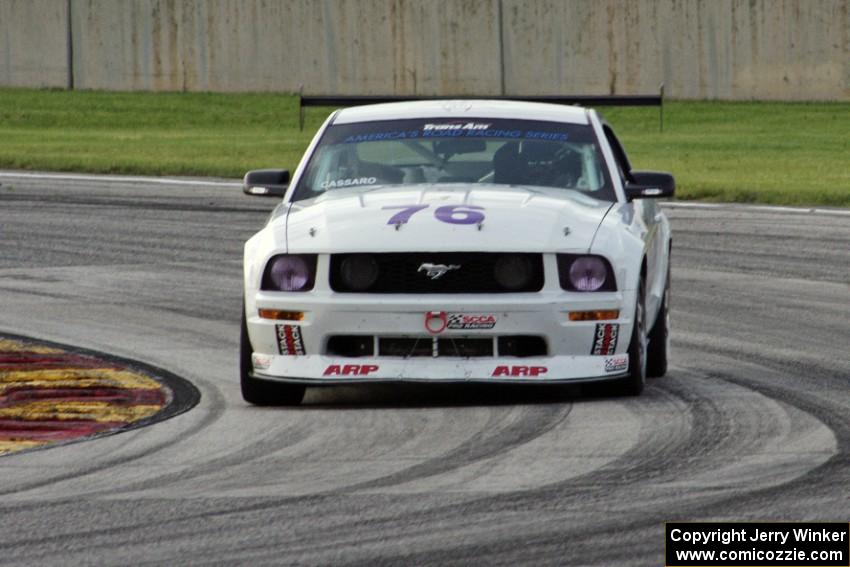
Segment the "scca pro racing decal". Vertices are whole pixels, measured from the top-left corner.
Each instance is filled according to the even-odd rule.
[[[628,355],[621,355],[610,358],[605,358],[605,371],[610,373],[617,372],[625,372],[628,368],[629,362]]]
[[[438,334],[446,329],[459,330],[488,330],[494,328],[498,318],[492,314],[448,313],[444,311],[431,311],[425,313],[425,326],[426,330],[433,334]]]
[[[616,349],[619,331],[619,324],[597,324],[591,354],[604,356],[613,355]]]
[[[476,314],[454,313],[448,313],[447,329],[472,330],[491,329],[495,327],[497,320],[496,316],[492,314]]]
[[[278,342],[279,353],[282,355],[296,355],[300,356],[305,354],[304,342],[301,333],[300,326],[292,325],[276,325],[276,331]]]

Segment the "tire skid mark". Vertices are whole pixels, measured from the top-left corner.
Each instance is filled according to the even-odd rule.
[[[555,428],[566,420],[572,408],[571,404],[546,407],[531,407],[530,411],[523,411],[521,416],[501,427],[500,423],[507,420],[513,412],[509,408],[496,411],[484,429],[459,445],[444,453],[407,468],[376,479],[342,487],[332,492],[345,492],[383,488],[437,475],[497,456],[543,435]]]
[[[572,407],[569,403],[539,404],[539,395],[529,397],[527,392],[524,397],[530,405],[519,408],[501,405],[501,398],[492,401],[496,404],[489,408],[487,422],[479,431],[469,433],[474,437],[426,461],[397,470],[385,471],[349,486],[348,479],[332,487],[322,488],[310,493],[312,495],[325,495],[348,492],[362,488],[378,490],[418,479],[438,475],[490,459],[531,441],[562,425]],[[190,480],[218,474],[226,467],[243,466],[247,463],[268,458],[273,445],[275,453],[298,449],[299,445],[315,440],[317,431],[324,431],[323,428],[310,427],[304,422],[298,421],[282,430],[275,429],[226,455],[200,464],[191,471],[158,475],[145,481],[133,483],[121,488],[128,492],[149,490],[173,482],[186,483]],[[403,443],[402,439],[413,439],[422,434],[419,425],[403,419],[394,431],[396,443]],[[532,423],[539,423],[541,427],[524,430],[520,423],[526,423],[530,415]],[[287,463],[281,463],[276,473],[285,476],[288,470]],[[393,451],[371,456],[377,459],[393,458]],[[311,413],[309,408],[298,408],[298,412]],[[333,406],[336,413],[347,406]],[[438,395],[430,401],[437,403],[442,398]],[[333,420],[326,425],[334,427]],[[416,405],[423,403],[419,398]]]
[[[435,564],[468,559],[472,562],[490,561],[511,563],[517,549],[533,548],[535,555],[543,561],[554,554],[567,551],[564,547],[569,541],[571,555],[575,556],[577,544],[591,549],[599,541],[601,546],[608,535],[629,532],[639,535],[658,528],[659,522],[666,519],[664,502],[651,506],[648,514],[635,523],[633,518],[626,516],[612,522],[610,517],[603,526],[589,525],[571,528],[566,534],[562,527],[553,527],[551,516],[540,525],[525,524],[521,534],[513,537],[494,533],[492,538],[477,539],[475,544],[467,544],[458,536],[459,543],[446,546],[446,539],[441,549],[431,549],[426,552],[401,551],[397,549],[387,549],[381,556],[384,561],[423,564]],[[305,517],[305,509],[297,504],[306,505],[306,510],[320,510],[322,515],[331,512],[326,508],[340,497],[306,497],[275,499],[243,506],[233,506],[229,503],[221,505],[221,509],[199,514],[191,514],[165,520],[159,525],[147,524],[147,527],[166,529],[173,535],[179,534],[179,539],[198,533],[190,528],[193,520],[210,519],[217,516],[237,518],[251,512],[269,511],[279,519],[282,512],[290,505],[301,521],[308,521],[309,514]],[[312,535],[323,542],[326,548],[350,549],[348,541],[364,544],[372,543],[362,532],[362,520],[352,521],[328,526],[328,533],[323,530]],[[467,524],[475,524],[475,515],[482,513],[493,513],[492,502],[482,501],[480,507],[466,502],[460,505],[417,508],[416,515],[421,523],[433,515],[452,525],[452,518],[464,516]],[[410,525],[403,521],[405,516],[387,509],[386,519],[370,520],[370,529],[386,536],[395,533],[401,525],[407,536],[415,542],[420,535],[410,533]],[[710,502],[709,508],[717,507],[717,513],[729,513],[730,507],[740,499],[739,494]],[[628,558],[621,557],[622,548],[613,549],[593,563],[601,564],[619,559],[628,563]],[[606,495],[606,499],[615,500],[622,497],[622,491],[636,489],[634,484],[625,481],[619,488]],[[672,388],[677,392],[667,392],[667,383],[662,390],[652,389],[671,401],[679,395],[684,386]],[[110,534],[131,533],[146,523],[109,529]],[[74,535],[65,534],[55,538],[40,539],[39,543],[73,541]],[[353,558],[347,564],[356,565],[375,564],[377,559],[373,554],[369,559],[358,560]],[[266,543],[269,554],[280,549],[281,539]],[[219,559],[226,557],[244,557],[238,550],[230,549],[231,555],[218,555]],[[515,494],[510,499],[515,510],[523,500]],[[309,543],[302,542],[304,553],[316,553]],[[301,550],[300,546],[293,541],[294,547],[286,547],[291,551]],[[658,545],[647,536],[651,551]],[[256,552],[260,549],[254,543],[249,549]],[[692,509],[688,506],[677,511],[681,513]],[[313,555],[314,560],[328,556]],[[532,556],[526,554],[525,559],[530,560]],[[250,523],[256,520],[246,517]],[[815,405],[812,409],[816,411],[819,406]]]
[[[823,489],[825,473],[841,472],[841,476],[847,477],[848,456],[846,451],[842,451],[804,474],[785,483],[766,488],[757,488],[746,493],[709,495],[684,506],[680,503],[676,514],[687,517],[736,516],[734,509],[747,511],[758,510],[758,503],[787,497],[789,490],[816,491]],[[588,526],[572,530],[567,534],[560,530],[550,530],[544,527],[530,538],[535,541],[534,548],[547,556],[563,548],[565,541],[573,542],[571,552],[580,557],[574,547],[575,542],[584,542],[590,550],[600,546],[594,540],[605,541],[611,537],[626,532],[635,534],[637,541],[650,542],[647,555],[658,549],[649,537],[641,537],[641,533],[657,530],[660,523],[669,519],[669,503],[660,498],[646,504],[644,515],[639,522],[623,517],[614,521],[608,520],[604,526]],[[705,375],[706,378],[715,378],[753,390],[773,400],[780,400],[821,419],[836,433],[840,444],[846,447],[850,428],[842,415],[841,404],[837,404],[834,418],[824,415],[822,404],[809,395],[792,394],[784,387],[758,383],[730,375]],[[406,561],[418,564],[439,564],[451,558],[455,560],[459,557],[476,557],[482,561],[481,550],[485,548],[493,561],[501,557],[509,557],[513,549],[528,545],[530,526],[526,525],[522,538],[495,540],[484,545],[480,540],[471,546],[462,545],[415,555],[405,554]],[[620,548],[607,557],[607,562],[628,561]],[[626,480],[621,489],[633,491],[637,488],[636,483]],[[389,554],[385,559],[391,562],[402,556]],[[688,463],[688,469],[699,468],[700,463]],[[609,497],[616,499],[619,491],[615,490]],[[439,515],[444,518],[449,517],[445,509]],[[829,485],[837,481],[834,476],[828,480]],[[606,560],[597,558],[599,564],[605,564]],[[464,506],[469,514],[470,506],[467,502]],[[354,560],[350,565],[365,564]]]
[[[657,473],[665,462],[669,465],[670,456],[683,454],[698,431],[686,435],[690,419],[705,420],[705,427],[714,428],[725,418],[712,403],[701,409],[704,415],[688,418],[682,423],[677,423],[667,432],[649,432],[641,450],[652,448],[652,458],[638,459],[640,448],[636,447],[635,452],[589,476],[600,475],[605,477],[601,483],[571,481],[549,489],[485,496],[441,506],[418,507],[414,514],[421,522],[427,517],[437,517],[451,524],[454,518],[466,520],[465,524],[478,524],[474,520],[479,514],[490,517],[497,512],[511,513],[518,509],[535,509],[538,513],[548,510],[569,515],[585,500],[584,506],[597,506],[606,501],[615,502],[637,486],[658,480]],[[229,502],[205,513],[184,515],[174,519],[164,519],[158,527],[171,529],[187,527],[193,520],[243,516],[250,513],[273,513],[277,516],[290,506],[298,510],[304,521],[304,508],[322,510],[322,514],[329,514],[327,507],[337,501],[340,494],[326,494],[288,498],[276,498],[234,506]],[[344,520],[318,530],[313,536],[324,541],[325,545],[347,547],[347,541],[365,543],[361,520],[348,522]],[[686,381],[700,377],[687,375],[675,387],[651,388],[653,403],[672,410],[681,409],[682,402],[705,401],[705,395],[691,394],[685,387]],[[550,516],[545,527],[525,524],[522,541],[534,540],[541,550],[563,546],[565,534],[561,528],[552,529]],[[410,537],[409,524],[403,521],[405,515],[389,509],[383,517],[370,519],[370,529],[386,536],[405,526],[406,537]],[[481,540],[473,546],[453,546],[444,554],[431,555],[427,563],[457,557],[458,552],[481,553]],[[521,547],[520,541],[502,535],[489,544],[510,558],[512,551]],[[579,534],[589,537],[609,532],[590,525],[570,531],[571,541]],[[110,533],[129,533],[145,524],[115,527]],[[707,454],[715,453],[717,443],[710,443],[701,452]],[[65,534],[49,541],[71,541],[75,535]],[[700,469],[700,461],[688,463],[687,470]],[[629,525],[629,519],[624,517],[622,522],[614,522],[619,526]],[[653,416],[659,408],[646,408],[646,413]],[[656,502],[648,507],[656,510],[665,503]],[[533,508],[527,498],[538,500]],[[502,522],[508,521],[508,517],[497,514]],[[680,475],[682,471],[671,471],[672,476]],[[426,556],[406,556],[425,560]],[[541,507],[540,500],[547,501],[548,505]],[[705,499],[698,499],[697,504],[705,504]],[[486,527],[487,521],[482,521],[479,526]],[[535,535],[527,535],[530,527]],[[305,544],[305,552],[311,547]]]
[[[122,486],[122,491],[126,493],[155,489],[160,486],[202,478],[226,468],[245,464],[266,458],[269,447],[273,446],[275,451],[283,451],[308,439],[312,433],[306,425],[286,429],[284,436],[280,431],[272,431],[268,435],[252,441],[246,442],[242,448],[224,456],[207,461],[189,471],[181,471],[158,475],[150,479],[135,482]],[[285,438],[285,444],[276,443],[280,438]],[[112,491],[103,491],[109,493]]]
[[[486,531],[486,522],[475,522],[476,515],[492,516],[531,506],[537,500],[536,512],[548,511],[567,514],[573,513],[582,502],[595,506],[605,501],[615,502],[641,486],[646,487],[665,477],[676,477],[691,471],[697,471],[724,454],[721,450],[725,444],[730,442],[729,424],[724,425],[726,441],[714,440],[700,449],[696,459],[685,462],[685,470],[669,470],[671,455],[686,455],[692,440],[728,419],[714,403],[710,403],[692,418],[705,426],[680,438],[675,435],[654,449],[655,458],[641,459],[638,451],[646,451],[649,447],[645,444],[610,467],[593,473],[593,482],[577,483],[574,478],[560,486],[543,490],[501,495],[488,495],[480,500],[430,509],[427,513],[451,523],[452,518],[465,517],[468,525],[479,525]],[[527,523],[523,524],[523,535],[517,539],[500,537],[484,544],[477,537],[474,545],[452,547],[438,551],[433,549],[422,555],[403,555],[407,561],[417,564],[435,564],[457,557],[461,550],[480,560],[482,547],[493,553],[487,560],[497,560],[502,553],[509,558],[512,551],[528,545],[530,528],[537,546],[553,551],[563,546],[565,541],[579,541],[585,538],[599,538],[638,527],[653,529],[669,514],[669,502],[649,492],[646,510],[658,510],[651,521],[636,526],[628,517],[612,523],[609,519],[604,528],[597,526],[586,526],[571,531],[568,538],[562,530],[551,530],[551,516],[536,529]],[[707,503],[724,503],[717,506],[718,510],[726,510],[739,499],[740,495],[729,497],[727,492],[716,494],[705,494],[695,498],[692,506],[701,509]],[[663,395],[672,398],[684,397],[691,403],[695,398],[704,403],[706,396],[691,395],[682,382],[670,388],[665,384]],[[378,533],[393,534],[394,525],[407,525],[397,516],[378,523]],[[351,525],[347,531],[335,525],[333,533],[319,534],[319,537],[338,538],[352,531],[351,537],[356,538],[357,525]],[[674,500],[681,498],[681,493],[673,492],[667,497]],[[421,522],[424,511],[418,510],[415,515]],[[385,560],[401,559],[401,556],[388,555]],[[540,500],[551,503],[541,509]],[[668,468],[664,469],[662,461],[666,461]],[[686,429],[677,428],[681,434]],[[353,564],[365,564],[354,560]],[[711,378],[702,374],[702,379]]]
[[[814,366],[810,364],[799,365],[765,356],[752,355],[752,363],[775,372],[800,377],[810,376],[816,377],[818,389],[805,389],[806,383],[799,388],[787,387],[788,382],[777,382],[714,370],[711,374],[716,379],[760,392],[761,394],[788,404],[816,417],[830,429],[835,437],[837,446],[834,454],[819,466],[783,485],[765,487],[734,499],[734,504],[743,508],[754,505],[754,501],[788,498],[789,493],[807,494],[820,492],[831,486],[845,486],[850,480],[850,423],[847,419],[846,409],[849,398],[847,388],[847,375],[839,370],[831,369],[824,365]],[[736,360],[736,352],[723,347],[702,345],[700,350],[732,360]],[[706,513],[720,513],[712,508],[703,509]],[[727,507],[733,503],[724,502]]]
[[[292,506],[290,513],[295,513],[295,506],[304,505],[313,510],[326,510],[329,505],[339,500],[339,496],[327,494],[319,496],[312,495],[304,496],[266,498],[246,504],[236,505],[228,501],[211,510],[194,512],[175,511],[176,515],[172,517],[159,516],[149,520],[131,520],[122,525],[114,525],[103,528],[76,528],[72,525],[70,531],[63,533],[45,533],[23,539],[0,541],[0,551],[6,553],[18,547],[35,545],[42,546],[57,544],[65,548],[76,542],[86,541],[85,546],[91,546],[92,538],[126,534],[133,534],[133,541],[137,543],[141,542],[141,534],[152,533],[158,528],[165,528],[170,535],[174,535],[177,529],[188,525],[190,530],[206,521],[236,517],[241,521],[252,521],[246,519],[250,513],[269,511],[282,514],[287,510],[287,506]],[[79,504],[77,500],[66,500],[15,506],[16,511],[45,507],[50,508],[53,513],[61,514],[63,508],[71,504]],[[162,542],[162,537],[153,534],[152,542]],[[298,514],[305,515],[302,510]]]
[[[0,337],[0,456],[123,430],[135,425],[146,424],[174,401],[173,392],[166,384],[142,370],[131,368],[117,360],[23,338]]]
[[[675,418],[673,412],[665,417],[670,423],[668,432],[654,428],[653,421],[666,419],[662,412],[643,403],[639,410],[651,419],[645,421],[643,439],[634,448],[606,466],[581,477],[573,478],[564,483],[526,492],[507,494],[502,498],[489,495],[480,499],[480,504],[488,507],[489,511],[509,511],[516,506],[530,506],[535,503],[538,510],[567,511],[594,504],[600,499],[616,501],[620,492],[644,494],[648,502],[642,502],[631,495],[630,505],[644,505],[649,508],[671,504],[650,489],[664,487],[666,482],[680,480],[695,471],[703,473],[753,450],[766,439],[755,434],[745,438],[738,438],[730,422],[746,413],[759,413],[758,405],[747,399],[737,407],[711,398],[711,389],[703,392],[693,386],[696,380],[710,380],[711,376],[689,371],[683,380],[665,378],[661,388],[652,388],[648,392],[652,398],[661,397],[663,403],[687,407],[687,413]],[[668,499],[681,503],[681,491],[667,489]],[[720,498],[725,492],[720,490],[715,494],[705,493],[707,498]],[[774,403],[772,397],[765,394],[761,404]],[[468,510],[474,505],[467,503],[463,506]],[[740,388],[752,389],[741,383]]]
[[[700,500],[684,506],[680,504],[676,512],[677,517],[745,517],[760,509],[759,505],[795,494],[817,493],[836,484],[847,483],[849,458],[847,448],[850,443],[850,428],[844,416],[844,406],[836,402],[835,407],[825,414],[822,402],[815,395],[793,392],[785,387],[739,377],[735,375],[718,373],[707,376],[754,390],[772,399],[781,401],[809,414],[818,416],[835,434],[842,449],[824,463],[812,469],[805,474],[780,485],[756,488],[747,492]],[[585,554],[574,546],[580,542],[587,552],[604,548],[604,542],[628,532],[636,541],[629,546],[629,552],[643,556],[657,553],[657,544],[651,539],[661,523],[671,520],[668,503],[659,500],[654,502],[638,521],[625,516],[609,520],[602,526],[591,525],[572,530],[567,534],[560,530],[541,529],[529,537],[527,524],[524,536],[492,541],[485,545],[479,540],[473,545],[460,545],[413,555],[404,553],[405,560],[413,564],[442,564],[467,557],[475,557],[478,561],[510,557],[513,549],[529,545],[529,538],[534,540],[534,548],[545,557],[564,550],[564,541],[570,541],[570,553],[581,558]],[[612,549],[609,554],[596,557],[595,564],[628,563],[630,555],[625,556],[622,548]],[[383,559],[390,562],[400,559],[402,555],[389,554]],[[365,565],[365,561],[355,561],[344,565]],[[481,556],[482,549],[487,549],[487,555]],[[635,485],[626,484],[632,491]],[[834,375],[835,379],[840,380],[842,376]]]
[[[588,537],[592,540],[596,538],[604,539],[602,535],[612,533],[609,529],[619,525],[625,530],[626,526],[643,527],[643,523],[633,524],[625,517],[622,522],[610,522],[600,531],[599,527],[589,527],[570,530],[568,539],[562,529],[555,529],[539,526],[537,530],[532,526],[526,524],[521,538],[516,539],[502,535],[498,539],[488,543],[488,558],[497,559],[499,553],[504,553],[503,557],[509,558],[515,550],[528,545],[529,540],[534,542],[534,550],[543,557],[562,548],[566,539],[575,543],[580,535]],[[184,516],[163,522],[159,527],[168,526],[177,529],[181,536],[189,535],[185,530],[190,519],[209,519],[216,516],[225,517],[266,510],[278,515],[285,504],[297,505],[311,502],[315,505],[307,508],[318,508],[327,511],[325,506],[333,503],[339,496],[329,498],[312,498],[272,499],[266,502],[243,506],[222,506],[222,509],[203,514]],[[421,559],[423,564],[436,563],[461,557],[477,557],[481,560],[482,544],[480,540],[476,544],[468,546],[462,544],[450,547],[441,553],[434,550],[422,555],[405,553],[402,557],[395,555],[389,549],[385,559],[396,558]],[[471,505],[468,501],[463,504],[446,507],[430,507],[426,510],[418,509],[416,513],[421,522],[425,515],[438,517],[450,522],[453,517],[464,515],[471,524],[473,518],[480,513],[492,513],[494,509],[492,499],[489,503],[482,501],[480,506]],[[364,544],[363,534],[359,534],[359,522],[335,524],[327,534],[324,530],[313,536],[327,537],[326,545],[333,546],[341,545],[341,549],[345,549],[349,538]],[[698,392],[692,395],[685,387],[685,380],[707,378],[703,375],[682,376],[681,383],[669,389],[666,382],[658,382],[663,388],[652,388],[652,392],[660,396],[662,404],[678,403],[676,399],[683,395],[690,402],[704,397]],[[410,526],[401,520],[405,517],[390,513],[384,520],[371,521],[370,526],[384,528],[378,531],[384,534],[391,534],[398,525]],[[634,490],[636,480],[621,482],[619,487],[605,496],[605,500],[615,500],[622,496],[623,490]],[[680,448],[676,443],[671,444],[671,438],[655,440],[661,441],[659,453],[681,455]],[[515,494],[508,498],[514,510],[522,501],[522,495]],[[125,533],[133,530],[132,526],[124,526],[109,533]],[[726,508],[740,497],[736,495],[731,500],[724,499]],[[277,540],[269,545],[270,551],[281,543]],[[653,521],[645,527],[657,528],[657,522]],[[663,513],[660,509],[657,518],[663,519]],[[596,491],[603,490],[610,487],[596,487]],[[66,540],[72,536],[68,534],[59,540]],[[583,491],[587,497],[587,491],[590,487],[585,486]],[[368,560],[361,563],[355,560],[353,564],[365,564]],[[692,463],[689,469],[700,466]],[[642,468],[643,464],[637,463],[636,468]],[[534,533],[529,535],[529,528]],[[612,559],[616,556],[605,556]],[[574,496],[581,497],[581,493]],[[300,508],[302,516],[304,510]],[[540,511],[539,505],[536,509]]]

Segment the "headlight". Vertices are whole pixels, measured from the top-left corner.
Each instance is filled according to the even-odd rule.
[[[610,265],[606,259],[600,256],[588,255],[581,255],[559,254],[557,257],[560,283],[562,288],[571,291],[589,292],[602,291],[616,291],[616,284],[613,272]]]
[[[262,290],[289,291],[308,291],[313,288],[315,277],[316,255],[293,255],[283,254],[272,257],[266,266],[262,282]]]
[[[353,254],[348,256],[341,262],[340,269],[340,274],[345,285],[350,291],[357,292],[367,291],[377,281],[379,274],[379,267],[377,261],[372,255],[366,254]]]
[[[524,289],[528,286],[533,276],[533,267],[531,262],[527,257],[514,254],[508,254],[500,257],[496,262],[494,266],[494,276],[497,283],[503,288],[510,291]]]

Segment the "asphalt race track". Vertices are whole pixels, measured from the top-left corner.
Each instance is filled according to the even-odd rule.
[[[637,399],[607,398],[570,388],[378,386],[309,391],[306,406],[294,409],[254,408],[242,402],[236,378],[242,244],[263,222],[274,201],[244,196],[236,186],[135,181],[0,177],[0,330],[102,351],[154,365],[190,380],[203,396],[195,409],[151,426],[94,440],[0,457],[0,565],[124,564],[427,565],[662,565],[664,520],[850,520],[850,216],[838,212],[779,211],[753,207],[669,208],[674,234],[672,370]]]

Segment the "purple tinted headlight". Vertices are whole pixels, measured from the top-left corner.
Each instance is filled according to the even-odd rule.
[[[578,258],[571,264],[569,271],[569,278],[572,285],[579,291],[595,291],[601,288],[605,282],[607,275],[605,266],[599,258],[587,256]]]
[[[562,288],[567,290],[584,292],[605,291],[616,291],[616,285],[611,267],[607,260],[600,256],[588,255],[580,255],[560,254],[557,256],[560,282]]]
[[[270,259],[265,270],[262,283],[262,289],[280,291],[307,291],[313,288],[315,276],[316,255],[277,255]]]

